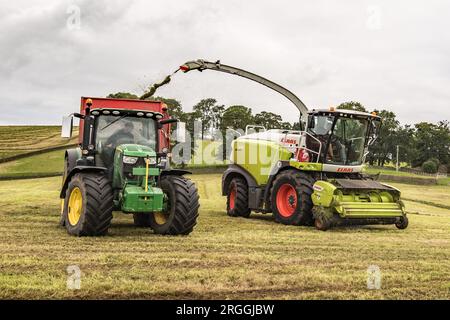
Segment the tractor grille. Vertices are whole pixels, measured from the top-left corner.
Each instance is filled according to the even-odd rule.
[[[128,179],[129,180],[137,180],[136,175],[135,177],[132,173],[133,168],[140,167],[145,167],[145,163],[144,158],[141,157],[140,156],[135,164],[123,164],[123,177]]]

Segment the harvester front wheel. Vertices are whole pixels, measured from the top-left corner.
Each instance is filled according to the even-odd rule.
[[[315,224],[316,229],[323,231],[330,229],[331,225],[330,221],[325,219],[322,217],[316,217],[314,221],[314,226]]]
[[[139,227],[150,227],[151,225],[151,213],[133,213],[134,226]]]
[[[165,198],[163,211],[150,214],[150,225],[156,234],[172,235],[186,235],[192,232],[194,226],[195,226],[198,215],[199,203],[199,198],[196,186],[192,181],[181,176],[166,176],[161,179],[160,186],[164,193]]]
[[[287,170],[282,172],[276,177],[271,190],[271,201],[274,217],[277,222],[288,225],[311,225],[313,220],[312,212],[313,205],[311,197],[313,190],[314,179],[308,174],[294,170]]]
[[[398,229],[406,229],[408,226],[409,222],[407,217],[406,216],[402,216],[399,220],[399,221],[396,222],[395,225]]]
[[[71,180],[68,186],[64,203],[64,218],[66,228],[69,234],[77,236],[101,236],[107,233],[112,218],[113,204],[113,193],[111,185],[107,177],[102,174],[96,173],[77,173]]]
[[[243,178],[239,177],[234,177],[231,181],[228,188],[227,197],[227,214],[232,217],[244,217],[249,218],[251,211],[248,206],[248,187],[246,182]]]

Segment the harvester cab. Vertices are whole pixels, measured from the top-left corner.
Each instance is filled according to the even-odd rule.
[[[188,171],[172,170],[169,163],[170,125],[178,120],[169,117],[167,107],[163,102],[137,100],[92,98],[81,98],[81,111],[70,116],[63,122],[63,134],[67,137],[71,136],[72,122],[73,116],[80,119],[79,144],[77,148],[67,150],[65,156],[65,166],[60,197],[62,199],[61,224],[65,226],[69,234],[80,236],[94,236],[106,234],[110,225],[113,210],[119,210],[125,213],[133,213],[135,226],[152,228],[156,234],[188,234],[193,230],[198,214],[198,195],[194,183],[183,176]]]
[[[394,224],[400,229],[405,229],[409,223],[400,197],[400,191],[393,187],[373,180],[362,174],[364,162],[368,152],[368,148],[375,140],[380,128],[381,118],[374,113],[366,113],[332,108],[321,110],[309,110],[295,94],[280,85],[253,73],[217,62],[210,62],[203,60],[188,61],[179,68],[182,72],[210,70],[222,72],[243,77],[261,84],[283,95],[295,105],[300,113],[300,130],[246,130],[246,134],[233,141],[229,166],[222,176],[222,192],[227,198],[227,212],[229,216],[248,217],[252,211],[266,213],[272,212],[276,221],[288,225],[304,225],[315,224],[316,228],[323,230],[342,224]]]

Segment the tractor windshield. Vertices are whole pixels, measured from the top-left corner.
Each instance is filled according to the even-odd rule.
[[[326,159],[328,163],[346,165],[358,165],[362,163],[365,149],[365,145],[369,121],[367,119],[339,117],[336,120],[330,140]]]
[[[112,163],[112,161],[116,147],[122,144],[137,144],[150,147],[155,150],[157,141],[156,137],[157,133],[155,120],[150,118],[127,116],[122,116],[102,115],[97,118],[96,125],[96,150],[104,162],[108,163]]]

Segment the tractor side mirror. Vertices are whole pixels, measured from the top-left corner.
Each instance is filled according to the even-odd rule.
[[[62,124],[61,137],[64,138],[69,138],[69,140],[72,136],[73,124],[73,119],[72,115],[68,116],[63,117]]]
[[[164,119],[159,121],[158,124],[159,129],[160,129],[164,126],[162,125],[173,123],[178,122],[178,119],[172,118],[168,118],[170,119]]]

